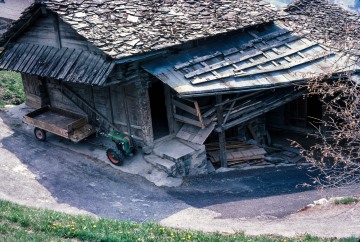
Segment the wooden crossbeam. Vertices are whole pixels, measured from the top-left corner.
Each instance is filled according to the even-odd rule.
[[[194,71],[186,74],[184,78],[192,78],[196,76],[220,69],[231,65],[236,68],[237,68],[236,64],[243,61],[247,60],[247,59],[256,57],[260,55],[264,55],[264,52],[269,50],[275,47],[278,47],[284,45],[285,43],[289,43],[297,40],[301,38],[298,36],[290,36],[290,37],[283,40],[262,48],[255,49],[251,51],[244,52],[245,56],[242,57],[235,61],[232,61],[228,59],[225,59],[225,60],[208,66]]]
[[[214,54],[202,56],[184,63],[180,64],[174,66],[174,69],[177,70],[193,65],[200,63],[213,58],[219,56],[223,54],[223,53],[218,51],[214,53]]]
[[[232,48],[228,50],[221,52],[218,51],[213,54],[200,57],[194,59],[174,66],[174,70],[179,70],[205,61],[222,55],[227,56],[235,53],[240,51],[242,49],[246,48],[244,45],[243,48],[237,49],[239,48]],[[268,34],[250,41],[250,45],[252,45],[255,43],[263,41],[267,41],[269,40],[286,34],[289,33],[289,30],[281,30],[276,32]]]
[[[195,85],[196,84],[204,83],[207,82],[226,78],[231,77],[242,77],[268,73],[277,71],[286,70],[312,61],[326,57],[332,54],[333,53],[326,52],[326,53],[312,57],[309,57],[300,61],[292,62],[290,64],[286,65],[281,65],[274,67],[270,69],[265,69],[256,71],[248,72],[244,72],[243,69],[237,71],[238,73],[224,75],[220,78],[211,77],[194,79],[191,83]],[[250,65],[249,64],[246,68],[248,69]]]
[[[232,110],[233,110],[234,106],[237,101],[236,99],[238,98],[239,94],[237,94],[236,97],[231,104],[229,109],[224,119],[223,123],[224,125],[227,121]]]
[[[178,114],[174,114],[175,121],[176,120],[177,120],[181,122],[193,125],[197,127],[202,128],[202,123],[201,125],[200,121],[196,120],[186,117],[183,116]]]
[[[269,69],[265,69],[257,71],[250,72],[248,73],[244,72],[235,74],[235,77],[242,77],[254,75],[263,74],[271,72],[280,71],[286,70],[300,65],[326,57],[330,55],[332,53],[326,53],[313,57],[309,57],[299,61],[295,61],[290,63],[286,65],[282,65]]]
[[[220,103],[215,105],[215,107],[220,106],[225,105],[229,103],[232,103],[234,101],[238,101],[243,99],[248,98],[252,96],[258,95],[260,93],[264,91],[256,91],[258,92],[254,92],[238,97],[233,99],[229,99],[224,101]]]
[[[249,113],[244,116],[226,124],[221,127],[216,128],[217,133],[222,131],[220,130],[226,130],[230,128],[250,120],[258,116],[268,112],[282,105],[295,99],[299,97],[305,93],[305,90],[302,91],[289,93],[288,95],[282,96],[282,98],[274,101],[272,103],[268,103],[265,99],[264,103],[266,103],[263,108],[258,107],[257,109]]]
[[[197,113],[196,109],[193,108],[176,100],[173,99],[172,102],[172,104],[176,107],[181,109],[195,116],[197,116]]]
[[[175,118],[182,122],[194,125],[203,129],[205,128],[208,123],[209,122],[204,122],[209,120],[204,120],[204,119],[201,113],[200,107],[197,101],[192,100],[188,99],[183,99],[191,103],[195,106],[193,107],[192,107],[188,105],[174,99],[172,99],[172,103],[174,107],[174,112],[177,116]],[[199,120],[194,120],[191,118],[183,116],[176,114],[176,108],[178,108],[196,117]]]

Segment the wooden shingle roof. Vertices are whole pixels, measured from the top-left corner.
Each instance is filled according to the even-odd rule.
[[[200,46],[182,51],[164,58],[160,58],[141,64],[144,69],[174,89],[180,96],[187,97],[213,95],[220,93],[255,91],[277,87],[292,86],[318,77],[326,78],[339,77],[345,73],[360,70],[356,57],[344,53],[333,51],[331,49],[301,35],[295,34],[285,26],[277,22],[272,24],[266,25],[259,29],[252,29],[230,35],[225,39],[218,38],[208,39]]]
[[[278,11],[264,0],[244,0],[240,1],[220,0],[205,1],[189,0],[83,0],[44,0],[40,2],[56,13],[66,22],[72,26],[77,32],[107,54],[116,59],[180,44],[190,40],[194,40],[203,38],[272,21],[278,18]]]
[[[10,47],[0,59],[0,70],[5,69],[20,72],[25,74],[34,75],[51,78],[67,82],[78,83],[101,86],[105,83],[110,73],[113,69],[115,64],[110,58],[104,55],[100,55],[92,52],[81,50],[65,48],[58,48],[47,46],[24,43],[18,43]]]
[[[337,5],[328,3],[328,0],[298,0],[293,3],[288,5],[285,10],[288,14],[286,24],[292,28],[296,32],[300,32],[307,35],[308,37],[318,41],[329,46],[336,47],[342,49],[360,50],[358,43],[360,43],[360,16]]]

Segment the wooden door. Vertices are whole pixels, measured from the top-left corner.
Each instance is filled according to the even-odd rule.
[[[46,92],[45,83],[44,81],[43,81],[37,76],[22,75],[23,85],[24,85],[24,89],[26,96],[26,101],[25,101],[28,106],[35,108],[39,108],[48,104],[48,100]]]
[[[141,139],[142,137],[141,127],[140,120],[137,96],[136,95],[136,90],[135,85],[129,85],[125,86],[111,86],[111,101],[113,117],[113,121],[116,126],[122,131],[133,135]]]

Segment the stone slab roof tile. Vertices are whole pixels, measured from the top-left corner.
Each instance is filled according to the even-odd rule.
[[[264,0],[243,0],[239,1],[227,0],[207,0],[203,1],[187,0],[83,0],[43,0],[42,3],[49,9],[56,13],[65,21],[96,46],[107,54],[117,59],[135,54],[148,52],[179,44],[191,40],[207,37],[272,21],[278,19],[278,11]]]
[[[296,32],[301,32],[318,41],[329,46],[331,46],[342,49],[353,49],[360,50],[358,45],[360,38],[360,16],[337,5],[328,3],[328,0],[298,0],[293,3],[288,5],[285,10],[288,14],[286,20],[286,24],[292,28]]]

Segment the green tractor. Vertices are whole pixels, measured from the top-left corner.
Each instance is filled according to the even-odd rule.
[[[107,156],[111,163],[118,166],[122,164],[126,156],[127,157],[132,156],[136,154],[137,150],[137,146],[135,140],[130,136],[118,131],[112,131],[106,135],[109,138],[115,143],[115,148],[110,148],[106,150],[106,152]]]

